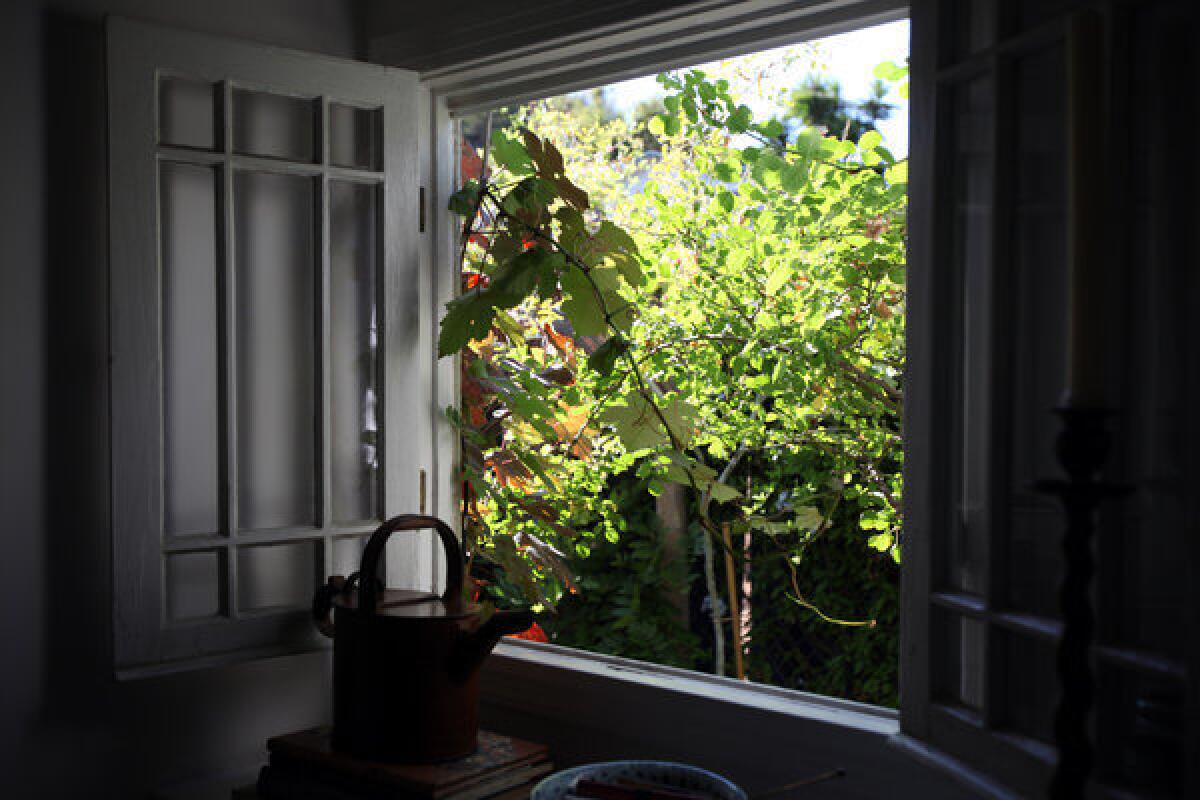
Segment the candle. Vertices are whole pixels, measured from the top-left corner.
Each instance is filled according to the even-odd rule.
[[[1105,212],[1104,171],[1104,108],[1102,88],[1105,84],[1103,26],[1099,13],[1088,9],[1070,17],[1067,39],[1067,86],[1068,206],[1067,210],[1068,254],[1068,343],[1067,380],[1064,405],[1085,408],[1103,408],[1105,392],[1105,288],[1108,275],[1104,265],[1103,237]]]

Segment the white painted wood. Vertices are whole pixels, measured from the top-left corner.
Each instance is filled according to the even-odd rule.
[[[300,541],[316,549],[313,558],[328,565],[334,535],[362,531],[362,525],[334,528],[328,511],[328,468],[318,469],[315,527],[239,532],[237,516],[236,387],[232,357],[238,336],[232,175],[239,169],[315,178],[322,187],[334,178],[382,184],[380,289],[382,434],[385,515],[416,510],[416,473],[431,466],[430,289],[419,281],[416,226],[416,152],[420,142],[414,73],[110,18],[108,22],[112,403],[112,486],[115,667],[120,675],[134,675],[322,647],[304,609],[237,610],[237,545]],[[224,460],[223,530],[212,536],[163,539],[162,368],[157,165],[159,159],[215,166],[221,176],[223,232],[217,243],[223,256],[221,346],[225,374],[222,449]],[[358,107],[383,109],[383,167],[377,171],[297,163],[232,154],[231,116],[225,113],[220,148],[211,152],[156,146],[157,75],[186,76],[216,85],[228,112],[233,86],[313,99],[324,109],[330,99]],[[163,612],[163,560],[166,552],[214,551],[224,552],[226,617],[167,624]],[[328,327],[328,192],[316,192],[317,296],[316,323],[324,340]],[[313,425],[320,465],[328,462],[328,345],[316,347],[321,421]],[[317,145],[328,155],[327,115],[322,113]]]
[[[564,648],[522,641],[504,641],[485,664],[481,684],[483,724],[552,743],[558,766],[615,758],[662,758],[696,764],[728,776],[754,796],[792,782],[842,768],[846,775],[796,792],[824,798],[879,798],[886,797],[969,798],[976,793],[888,744],[899,730],[895,712],[858,703]]]
[[[761,0],[711,0],[562,38],[535,42],[525,47],[421,75],[430,88],[447,99],[449,108],[458,114],[585,88],[724,57],[785,45],[903,18],[908,4],[902,0]],[[382,36],[372,42],[372,58],[383,63],[401,63],[405,54],[395,49],[407,40],[402,36]]]

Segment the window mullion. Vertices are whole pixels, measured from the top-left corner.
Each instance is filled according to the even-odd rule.
[[[1011,318],[1004,310],[1012,308],[1011,230],[1016,171],[999,169],[999,165],[1015,163],[1015,134],[1014,130],[1015,90],[1014,67],[1008,55],[997,50],[991,60],[993,86],[991,130],[992,146],[992,191],[989,294],[990,318],[988,349],[992,389],[1011,386],[1012,356]],[[995,623],[994,615],[1005,606],[1008,582],[1007,567],[1007,535],[1010,525],[1010,472],[1011,410],[1008,402],[991,391],[988,440],[987,539],[985,574],[985,588],[987,627],[985,640],[982,713],[985,726],[996,727],[1006,700],[1003,633]],[[1002,18],[996,21],[998,34],[1003,35]]]
[[[332,344],[330,201],[330,111],[328,98],[323,96],[319,100],[318,143],[322,171],[319,179],[317,204],[319,261],[316,312],[318,316],[316,323],[317,336],[319,409],[317,420],[319,443],[319,485],[318,523],[323,532],[323,573],[328,573],[333,563],[333,544],[331,528],[333,521],[332,428],[332,388],[331,384]]]
[[[220,343],[218,351],[221,364],[218,372],[222,385],[219,398],[220,405],[222,466],[224,472],[220,497],[223,533],[227,540],[224,569],[226,614],[235,620],[238,616],[237,579],[238,562],[235,542],[238,528],[237,402],[237,371],[236,290],[234,184],[235,178],[233,160],[232,82],[226,80],[221,83],[220,122],[220,139],[223,155],[221,170],[221,205],[219,246],[221,250],[221,286],[219,292],[220,321],[219,326]]]

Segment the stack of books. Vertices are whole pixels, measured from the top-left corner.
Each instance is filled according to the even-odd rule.
[[[436,764],[406,765],[367,761],[336,752],[331,746],[330,729],[325,727],[274,737],[268,741],[269,763],[261,770],[257,785],[257,797],[261,800],[445,800],[525,800],[536,783],[553,769],[546,746],[484,731],[479,732],[477,752],[462,759]]]

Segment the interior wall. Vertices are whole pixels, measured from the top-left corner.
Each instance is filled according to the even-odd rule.
[[[153,787],[252,768],[268,735],[321,722],[328,717],[329,657],[317,653],[122,683],[112,675],[111,578],[108,468],[106,127],[103,16],[112,14],[344,57],[361,56],[361,22],[357,0],[7,0],[0,11],[4,114],[0,135],[5,167],[0,189],[3,264],[0,294],[0,342],[5,370],[0,401],[0,521],[4,545],[0,563],[0,782],[7,797],[141,797]]]

